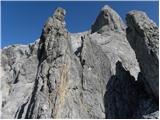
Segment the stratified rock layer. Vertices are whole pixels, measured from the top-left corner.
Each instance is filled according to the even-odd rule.
[[[132,36],[134,30],[131,32],[127,32],[126,38],[125,26],[118,14],[107,5],[102,8],[102,9],[90,31],[79,33],[70,33],[66,31],[64,18],[65,18],[66,11],[60,7],[56,9],[53,16],[50,17],[44,26],[41,36],[36,42],[29,45],[14,45],[1,50],[2,58],[1,70],[2,90],[2,118],[81,118],[158,118],[158,103],[150,93],[156,93],[153,89],[158,89],[156,84],[152,89],[154,83],[150,84],[148,77],[145,72],[145,68],[142,63],[146,61],[141,58],[137,52],[136,47],[133,47],[133,43],[138,41],[134,40]],[[155,59],[158,54],[157,42],[153,42],[153,46],[156,45],[153,49],[153,54],[155,54],[155,58],[151,56],[151,59]],[[140,27],[136,24],[132,24],[129,17],[128,22],[128,27],[127,31],[131,28]],[[152,31],[143,31],[143,34],[152,34]],[[141,54],[145,53],[147,49],[142,49]],[[134,14],[139,16],[140,12],[134,12]],[[157,27],[154,25],[153,30],[157,31]],[[159,63],[153,61],[153,65]],[[144,37],[142,37],[143,41],[146,42]],[[149,30],[151,26],[146,26]],[[134,16],[129,13],[131,18]],[[150,71],[152,71],[152,67],[150,67]],[[146,44],[145,43],[140,45],[142,46]],[[127,39],[129,37],[129,43]],[[157,37],[158,32],[156,34]]]

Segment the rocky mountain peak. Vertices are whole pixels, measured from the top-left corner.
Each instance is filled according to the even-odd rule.
[[[149,24],[149,23],[155,26],[157,26],[147,15],[145,12],[137,10],[133,10],[129,12],[128,12],[126,16],[126,19],[127,23],[131,23],[136,24],[138,25],[138,22],[140,26],[140,23],[142,26],[142,23],[145,24]],[[129,22],[128,20],[131,19],[133,20]],[[144,23],[141,21],[145,21],[145,23]]]
[[[125,26],[117,12],[115,12],[112,8],[107,5],[106,5],[103,7],[102,8],[97,18],[96,19],[95,23],[93,24],[91,28],[92,32],[92,33],[96,32],[100,33],[110,30],[118,32],[121,32],[125,30]]]
[[[56,57],[61,55],[64,53],[61,51],[65,51],[66,47],[66,43],[67,44],[65,39],[68,39],[68,35],[67,31],[65,27],[65,20],[64,22],[66,11],[62,8],[58,7],[55,11],[52,17],[49,17],[43,28],[42,33],[40,38],[39,47],[40,52],[42,56],[39,56],[40,59],[43,59],[48,57],[50,60],[56,58]],[[43,53],[43,54],[41,53],[42,51]]]
[[[60,7],[58,7],[55,11],[53,17],[54,19],[54,17],[59,20],[62,21],[64,21],[64,18],[66,14],[66,10]]]
[[[154,46],[154,48],[152,47],[152,51],[154,51],[154,53],[155,51],[157,58],[159,53],[158,46],[159,48],[158,44],[159,40],[158,39],[159,30],[156,24],[149,18],[145,12],[141,11],[134,10],[132,11],[131,11],[127,14],[126,19],[128,28],[127,32],[131,32],[133,29],[133,31],[136,30],[140,35],[144,37],[145,36],[149,38],[152,37],[152,39],[151,41],[149,40],[145,42],[151,45],[151,46]]]
[[[44,26],[43,30],[42,31],[41,39],[45,39],[50,32],[53,31],[59,31],[60,33],[60,29],[62,32],[65,28],[65,21],[64,20],[66,12],[63,8],[58,7],[55,11],[52,17],[49,17],[47,21]]]
[[[66,11],[62,8],[57,8],[52,16],[49,17],[42,30],[42,33],[40,37],[36,42],[29,45],[13,45],[1,50],[0,49],[2,63],[0,67],[1,72],[2,94],[2,118],[20,118],[32,119],[75,118],[95,119],[102,118],[112,119],[147,118],[158,118],[159,114],[158,102],[159,94],[159,75],[158,71],[159,61],[157,52],[159,49],[158,44],[159,40],[158,35],[159,35],[158,28],[143,12],[132,11],[127,14],[127,28],[125,31],[125,27],[120,17],[116,12],[107,5],[105,5],[101,10],[92,28],[92,34],[90,30],[79,33],[69,33],[65,27],[65,17]]]

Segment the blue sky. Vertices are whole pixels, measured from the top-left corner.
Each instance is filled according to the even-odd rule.
[[[159,19],[158,15],[158,6],[159,8],[158,2],[152,2],[140,1],[142,2],[134,1],[135,2],[127,1],[101,1],[97,2],[75,1],[60,2],[54,1],[47,2],[41,1],[37,2],[33,1],[24,2],[24,1],[11,2],[7,1],[9,2],[2,2],[1,5],[1,17],[2,15],[1,22],[2,27],[1,30],[2,30],[1,35],[1,47],[2,47],[13,44],[27,44],[33,42],[37,39],[38,39],[41,33],[44,24],[48,17],[52,15],[53,11],[58,7],[62,7],[66,9],[67,13],[65,20],[66,20],[67,25],[67,29],[71,32],[80,32],[88,30],[91,26],[95,20],[101,8],[106,4],[110,5],[113,9],[117,11],[124,21],[125,21],[125,14],[131,10],[140,10],[145,11],[150,18],[158,24]]]

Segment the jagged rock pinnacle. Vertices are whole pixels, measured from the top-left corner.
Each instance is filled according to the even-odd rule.
[[[65,39],[68,39],[67,30],[65,28],[65,22],[64,20],[66,12],[63,8],[58,7],[55,11],[52,17],[49,17],[48,21],[45,23],[40,39],[40,44],[39,48],[42,52],[42,49],[46,49],[44,51],[43,58],[47,58],[45,57],[49,56],[51,57],[50,60],[53,59],[63,53],[62,51],[64,51],[66,47],[66,41],[62,41]],[[41,57],[40,58],[41,60]]]
[[[125,27],[118,14],[107,5],[105,5],[100,12],[95,23],[92,27],[92,32],[88,31],[80,33],[69,33],[65,27],[65,10],[61,8],[57,8],[52,16],[48,20],[44,26],[40,39],[35,43],[28,45],[14,45],[4,49],[0,50],[1,55],[0,76],[2,85],[1,89],[2,93],[2,107],[0,117],[7,119],[11,118],[20,119],[56,119],[60,118],[93,119],[125,119],[158,118],[159,114],[158,102],[149,94],[145,91],[152,91],[152,89],[156,96],[158,92],[158,67],[159,65],[157,57],[158,51],[158,28],[144,16],[139,13],[134,12],[127,15],[127,21],[128,27],[126,31],[124,31]],[[145,86],[146,81],[150,86]]]
[[[64,21],[64,18],[66,14],[66,10],[60,7],[58,7],[55,11],[53,17],[54,17],[59,20],[62,21]]]
[[[105,5],[101,10],[95,22],[92,26],[91,29],[93,34],[95,32],[101,33],[109,30],[120,32],[125,30],[125,26],[120,17],[114,10],[107,5]]]
[[[65,21],[64,20],[66,12],[63,8],[58,7],[55,11],[52,17],[49,17],[47,21],[44,26],[41,37],[42,39],[46,39],[45,38],[50,31],[53,30],[57,30],[61,28],[64,29],[65,27]]]
[[[104,5],[101,9],[101,11],[103,11],[107,9],[112,9],[108,6],[110,5]]]

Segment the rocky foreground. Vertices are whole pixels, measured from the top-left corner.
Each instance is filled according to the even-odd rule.
[[[139,11],[131,11],[126,15],[127,27],[123,22],[117,13],[106,4],[101,10],[94,24],[92,25],[90,30],[80,33],[69,33],[66,29],[64,20],[66,13],[65,9],[59,8],[56,9],[53,16],[50,17],[44,26],[41,36],[36,42],[28,45],[14,45],[1,49],[1,71],[2,109],[1,118],[83,118],[159,118],[159,43],[159,29],[155,23],[147,17],[146,13]]]

